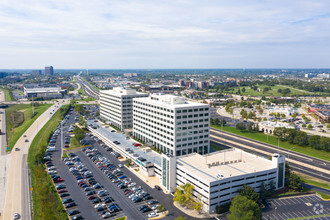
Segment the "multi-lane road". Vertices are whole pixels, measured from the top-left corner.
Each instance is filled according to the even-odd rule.
[[[90,85],[78,75],[77,77],[76,75],[76,78],[78,82],[83,87],[84,93],[88,96],[93,98],[97,100],[99,99],[99,92],[94,88]]]
[[[279,153],[285,156],[290,165],[292,169],[306,174],[319,179],[330,182],[330,164],[329,162],[302,154],[267,144],[237,135],[233,134],[223,131],[217,129],[211,128],[210,135],[211,141],[216,143],[238,148],[242,149],[267,158],[268,157],[275,153]]]

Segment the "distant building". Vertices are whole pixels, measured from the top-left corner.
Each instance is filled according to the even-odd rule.
[[[130,77],[129,78],[133,77],[137,77],[139,75],[136,73],[126,73],[122,74],[126,77]]]
[[[273,133],[276,127],[277,128],[283,127],[289,129],[297,129],[296,126],[287,123],[275,122],[267,121],[263,121],[258,124],[259,128],[259,130],[265,133],[273,134]]]
[[[186,87],[189,88],[194,88],[194,82],[189,81],[187,82],[186,83]]]
[[[183,87],[185,86],[185,81],[183,80],[179,80],[179,85]]]
[[[329,79],[330,78],[330,74],[322,73],[323,74],[318,74],[317,77],[325,79]]]
[[[66,90],[61,89],[61,87],[46,87],[30,88],[24,87],[24,93],[27,97],[28,99],[32,99],[32,96],[35,100],[36,98],[43,99],[53,99],[64,98],[62,97],[66,94]]]
[[[53,66],[46,66],[45,69],[45,75],[53,75],[54,73]]]
[[[204,89],[208,87],[208,82],[205,82],[201,81],[203,82],[198,82],[198,86],[199,88]]]
[[[319,117],[319,121],[330,122],[330,105],[324,104],[311,104],[307,105],[308,112],[313,112]]]
[[[42,74],[41,70],[32,70],[32,75],[41,75]]]

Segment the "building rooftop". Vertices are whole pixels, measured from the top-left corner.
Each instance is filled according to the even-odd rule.
[[[190,107],[203,106],[208,107],[209,105],[207,104],[194,102],[186,101],[184,98],[184,97],[172,95],[158,94],[152,94],[148,97],[144,98],[139,98],[138,101],[141,101],[145,103],[152,104],[159,106],[162,106],[167,108],[171,108]]]
[[[272,161],[266,159],[237,149],[232,149],[228,150],[222,151],[212,153],[207,155],[201,155],[196,153],[183,156],[177,158],[177,166],[186,170],[189,170],[189,174],[194,176],[196,178],[205,180],[205,182],[209,182],[217,181],[223,179],[242,175],[250,173],[264,171],[273,168]],[[220,179],[218,175],[222,175]]]
[[[123,95],[133,95],[140,94],[144,94],[148,95],[145,93],[136,92],[136,90],[134,89],[123,87],[115,87],[111,90],[101,90],[101,93],[111,94],[120,96]]]
[[[60,92],[62,90],[61,87],[40,87],[36,88],[24,88],[26,93],[35,93],[50,92]]]

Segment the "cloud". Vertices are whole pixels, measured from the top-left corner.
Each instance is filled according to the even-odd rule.
[[[149,66],[166,68],[168,64],[177,68],[202,67],[241,67],[285,67],[289,63],[282,60],[293,60],[297,67],[316,65],[322,67],[328,64],[319,57],[306,51],[312,49],[315,53],[324,54],[324,49],[329,49],[330,2],[323,0],[307,1],[297,0],[287,1],[281,0],[265,1],[259,0],[243,1],[245,0],[232,1],[208,0],[204,1],[190,0],[171,1],[165,0],[96,0],[92,1],[42,0],[1,0],[0,5],[0,58],[6,59],[6,68],[27,68],[35,66],[54,63],[61,68],[77,67],[79,63],[90,68],[112,68],[114,64],[118,68],[131,68]],[[261,63],[261,59],[267,56],[280,58]],[[34,59],[22,55],[34,52]],[[294,51],[305,52],[307,53],[294,55]],[[115,62],[107,62],[107,57]],[[10,51],[9,55],[3,51]],[[288,54],[288,50],[293,52]]]

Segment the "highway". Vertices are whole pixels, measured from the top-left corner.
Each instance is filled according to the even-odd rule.
[[[59,104],[57,108],[53,105],[37,118],[31,126],[27,129],[25,133],[26,137],[22,136],[19,139],[16,143],[11,153],[11,158],[9,162],[10,163],[8,173],[7,185],[6,190],[6,197],[2,199],[5,200],[4,213],[0,217],[0,219],[13,219],[13,214],[17,212],[21,215],[21,219],[31,219],[30,206],[30,191],[28,183],[28,170],[26,165],[27,161],[26,161],[29,148],[35,136],[39,131],[55,113],[59,109],[60,105]],[[15,152],[15,148],[21,149]]]
[[[271,155],[278,152],[286,157],[292,169],[306,174],[319,179],[330,182],[330,163],[326,161],[312,157],[302,154],[291,151],[271,145],[260,142],[247,138],[216,129],[211,128],[210,134],[211,138],[210,137],[211,141],[217,143],[246,150],[247,151],[267,158]]]
[[[79,76],[76,76],[77,81],[78,81],[83,88],[84,92],[87,96],[91,97],[97,100],[99,99],[99,93],[96,89],[91,86],[78,75]]]

